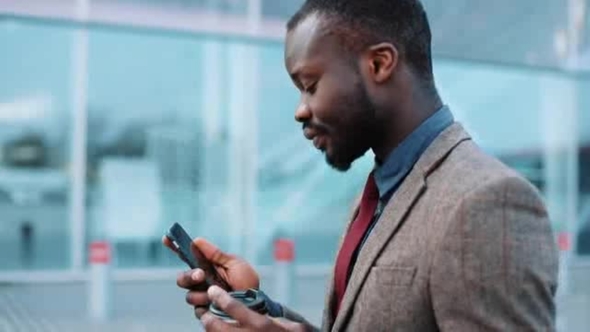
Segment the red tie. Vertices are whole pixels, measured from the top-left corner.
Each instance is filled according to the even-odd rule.
[[[338,313],[347,285],[347,277],[353,255],[360,243],[370,225],[379,201],[379,194],[372,171],[368,177],[360,204],[359,211],[348,232],[345,237],[336,261],[334,280],[335,284],[336,307],[335,313]]]

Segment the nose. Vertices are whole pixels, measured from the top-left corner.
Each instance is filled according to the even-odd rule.
[[[303,123],[307,122],[311,119],[312,115],[311,111],[308,105],[304,102],[300,102],[299,106],[298,107],[295,112],[295,120],[301,123]]]

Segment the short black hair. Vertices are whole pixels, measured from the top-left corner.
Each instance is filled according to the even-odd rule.
[[[311,14],[323,15],[332,20],[329,29],[337,30],[346,47],[353,51],[358,51],[378,42],[390,42],[398,48],[401,58],[405,60],[420,78],[429,82],[433,80],[431,52],[431,31],[425,10],[419,0],[307,0],[299,10],[287,23],[287,28],[289,32]]]

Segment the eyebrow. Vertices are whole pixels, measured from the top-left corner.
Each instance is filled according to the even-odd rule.
[[[300,82],[300,81],[302,74],[301,72],[302,70],[301,66],[299,66],[296,64],[293,68],[293,70],[289,72],[289,75],[294,82]]]
[[[293,70],[290,72],[289,73],[290,77],[294,80],[299,80],[303,77],[304,78],[311,78],[315,75],[313,73],[309,73],[305,72],[305,68],[304,68],[300,66],[295,66]]]
[[[290,74],[291,78],[295,78],[301,75],[301,69],[302,69],[300,65],[299,65],[297,61],[294,61],[294,63],[290,71],[289,72],[289,76]]]

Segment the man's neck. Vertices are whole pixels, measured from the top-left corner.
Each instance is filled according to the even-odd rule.
[[[403,106],[398,111],[389,113],[397,116],[385,122],[385,126],[383,126],[381,139],[372,148],[375,155],[378,160],[385,160],[390,153],[409,135],[422,123],[443,106],[443,103],[437,94],[428,98],[410,98],[411,101],[402,104]]]

